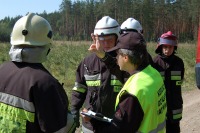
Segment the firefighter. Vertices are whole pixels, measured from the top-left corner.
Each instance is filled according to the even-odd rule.
[[[121,70],[126,71],[131,75],[119,93],[116,99],[115,108],[115,112],[111,122],[112,123],[104,122],[94,119],[90,119],[86,116],[82,115],[83,118],[86,122],[91,121],[93,122],[96,121],[95,132],[98,133],[133,133],[137,132],[146,133],[153,132],[158,133],[164,133],[165,129],[166,111],[167,111],[166,104],[166,92],[165,88],[164,83],[161,76],[158,71],[153,68],[149,63],[147,51],[145,41],[142,35],[136,32],[130,32],[122,34],[119,38],[117,45],[109,51],[117,51],[117,62]],[[97,38],[96,45],[91,46],[93,53],[103,53],[102,46],[101,42]],[[117,64],[111,65],[111,69],[115,68]],[[83,109],[83,112],[87,112],[87,109]]]
[[[167,31],[169,32],[163,33],[159,39],[157,48],[155,51],[158,55],[153,59],[155,63],[155,67],[161,74],[164,80],[165,85],[167,93],[167,105],[168,109],[167,111],[166,132],[169,133],[180,133],[180,121],[182,118],[183,104],[181,88],[181,85],[184,78],[184,64],[182,59],[175,55],[176,54],[177,46],[178,46],[177,42],[177,38],[171,31]]]
[[[48,71],[42,64],[46,59],[49,52],[52,41],[52,30],[50,25],[47,20],[33,13],[29,13],[29,14],[19,19],[15,24],[12,31],[11,38],[11,47],[9,53],[11,60],[2,64],[0,68],[0,132],[3,133],[47,133],[45,132],[51,133],[55,132],[60,133],[69,133],[73,131],[74,121],[72,116],[68,110],[68,98],[63,87]]]
[[[108,69],[106,64],[115,64],[115,61],[111,62],[107,57],[116,56],[111,54],[106,53],[106,56],[103,58],[99,58],[97,54],[92,53],[84,59],[79,65],[76,71],[76,78],[75,85],[72,92],[71,105],[71,111],[77,124],[77,127],[79,127],[79,116],[80,110],[82,106],[87,109],[99,113],[101,113],[111,118],[114,112],[115,100],[118,93],[122,87],[125,78],[126,73],[119,70],[119,68],[114,71]],[[108,16],[104,16],[97,22],[94,31],[91,36],[95,41],[96,36],[99,35],[99,39],[103,45],[103,49],[105,52],[114,47],[116,44],[117,39],[120,33],[120,28],[118,22],[112,18]],[[89,133],[93,132],[93,123],[87,122],[82,121],[82,131],[85,133]]]
[[[141,34],[142,36],[143,34],[143,29],[139,21],[133,18],[128,18],[128,19],[124,21],[121,25],[121,28],[120,33],[122,34],[128,32],[137,32]],[[152,57],[148,52],[148,56],[150,64],[153,66],[154,64]]]

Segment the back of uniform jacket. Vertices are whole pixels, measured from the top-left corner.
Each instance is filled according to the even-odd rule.
[[[65,127],[67,122],[68,102],[67,96],[61,84],[40,64],[30,63],[26,63],[8,62],[1,65],[0,70],[0,116],[1,120],[0,121],[0,132],[18,132],[22,133],[23,132],[32,133],[51,132],[55,132],[61,130]]]

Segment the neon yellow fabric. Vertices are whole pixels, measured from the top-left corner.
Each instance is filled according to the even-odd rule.
[[[95,80],[97,81],[86,81],[87,86],[100,86],[101,85],[101,81],[99,80]]]
[[[173,115],[173,119],[180,119],[182,117],[182,113],[180,114]]]
[[[74,87],[72,90],[79,92],[84,93],[86,92],[85,88],[80,88]]]
[[[179,86],[183,85],[182,84],[182,81],[176,81],[176,85]]]
[[[114,86],[114,92],[121,92],[119,91],[123,88],[120,86]]]
[[[114,79],[115,80],[111,80],[110,85],[113,86],[114,86],[113,92],[114,91],[115,92],[119,92],[120,91],[122,87],[122,83],[118,80]],[[100,86],[101,85],[101,81],[99,80],[95,80],[97,81],[86,81],[87,86]],[[86,90],[82,88],[78,88],[74,87],[73,90],[83,93],[86,91]]]
[[[7,105],[8,104],[0,103],[0,133],[25,133],[26,131],[26,121],[34,122],[34,120],[35,114],[24,110],[22,109]]]
[[[140,105],[141,105],[144,112],[144,117],[138,132],[146,133],[150,132],[163,133],[165,132],[165,123],[167,107],[166,100],[166,92],[162,78],[159,73],[158,71],[157,71],[149,65],[149,66],[144,69],[144,70],[133,75],[129,78],[122,89],[117,96],[115,108],[116,108],[119,102],[120,96],[122,96],[124,91],[126,91],[132,95],[136,96],[138,98]]]
[[[171,76],[171,80],[181,80],[181,76]]]
[[[118,80],[111,80],[111,85],[122,86],[122,83]]]

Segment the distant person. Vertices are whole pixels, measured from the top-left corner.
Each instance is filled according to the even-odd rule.
[[[9,52],[11,59],[12,60],[4,63],[0,66],[0,133],[52,133],[54,132],[59,133],[71,133],[74,129],[74,123],[72,115],[68,112],[68,98],[63,87],[45,68],[42,64],[46,59],[49,52],[52,41],[52,30],[50,25],[47,20],[33,13],[29,13],[28,15],[21,18],[16,22],[12,31],[11,38],[11,48]]]
[[[121,34],[129,32],[137,32],[141,34],[142,36],[143,34],[143,30],[142,26],[139,21],[135,19],[130,17],[131,18],[129,18],[122,23],[121,26],[121,31],[120,32]],[[149,61],[152,66],[154,65],[153,60],[150,54],[148,52],[148,55]]]
[[[124,82],[124,78],[127,73],[119,70],[121,69],[110,70],[108,69],[107,64],[111,64],[116,63],[116,61],[110,62],[108,57],[112,56],[111,60],[116,56],[111,53],[107,53],[100,57],[98,54],[92,53],[81,61],[76,71],[76,78],[75,85],[72,92],[71,105],[71,111],[77,124],[77,128],[79,125],[80,109],[83,107],[94,112],[101,113],[111,118],[115,109],[115,100],[118,93],[121,89]],[[97,22],[94,31],[91,36],[95,44],[96,37],[98,37],[103,46],[103,50],[106,52],[115,46],[118,37],[120,33],[120,28],[118,22],[114,19],[108,16],[104,16]],[[93,125],[95,124],[92,122],[86,122],[82,121],[82,132],[87,133],[92,133],[94,128]]]
[[[117,51],[117,62],[121,70],[126,71],[131,75],[119,93],[116,100],[115,107],[115,112],[112,118],[111,123],[104,122],[94,119],[90,120],[87,116],[83,115],[82,116],[85,121],[86,122],[90,121],[95,123],[94,128],[95,133],[137,133],[135,132],[144,133],[164,133],[165,129],[166,111],[167,111],[166,104],[166,92],[164,84],[161,76],[158,71],[153,68],[149,63],[147,51],[145,41],[142,35],[136,32],[129,32],[121,35],[118,40],[117,45],[109,51]],[[96,44],[91,44],[91,51],[98,54],[104,54],[101,41],[97,38]],[[110,69],[114,69],[118,66],[116,65],[111,65]],[[88,109],[83,109],[83,112],[87,112]]]
[[[162,76],[164,80],[165,85],[167,94],[167,111],[166,132],[168,133],[180,133],[180,120],[182,119],[183,103],[182,96],[181,87],[184,77],[184,65],[183,60],[179,57],[175,55],[176,53],[177,48],[178,44],[177,41],[177,37],[170,31],[167,32],[162,34],[160,38],[159,39],[156,51],[155,51],[158,55],[154,58],[155,68],[159,71]]]

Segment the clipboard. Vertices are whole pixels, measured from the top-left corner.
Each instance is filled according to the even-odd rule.
[[[87,116],[91,118],[93,118],[100,121],[111,123],[112,119],[109,118],[102,115],[96,113],[90,110],[87,112],[81,112],[83,111],[79,112],[83,115]]]

